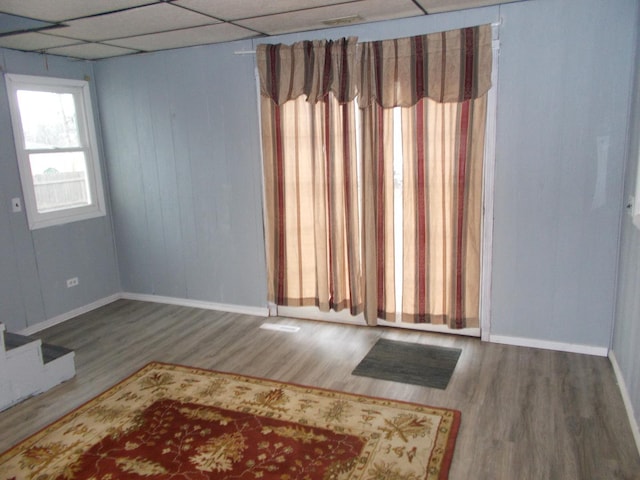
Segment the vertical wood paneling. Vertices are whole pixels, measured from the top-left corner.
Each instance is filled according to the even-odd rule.
[[[208,176],[206,171],[199,171],[197,156],[202,149],[206,149],[207,144],[191,142],[191,129],[205,128],[202,124],[203,93],[193,78],[196,72],[192,57],[193,52],[185,50],[186,56],[174,51],[153,56],[148,59],[152,64],[152,71],[161,62],[163,73],[167,78],[168,92],[168,113],[171,119],[169,134],[173,140],[173,156],[175,163],[175,196],[173,200],[179,208],[179,217],[170,221],[178,221],[176,227],[180,228],[182,233],[181,260],[184,266],[183,289],[186,293],[186,297],[200,299],[193,296],[193,291],[200,282],[211,282],[215,273],[210,267],[211,262],[215,261],[215,256],[199,258],[201,250],[209,247],[205,244],[201,244],[198,233],[199,225],[207,220],[199,217],[198,210],[210,203],[215,184],[211,182],[209,191],[202,192],[195,188],[194,180],[201,176]],[[210,278],[199,278],[195,275],[204,268],[210,271]],[[212,137],[217,134],[211,131]],[[208,298],[203,300],[216,301]]]
[[[123,287],[126,291],[249,306],[263,306],[266,302],[266,282],[262,233],[261,172],[257,106],[252,58],[234,55],[233,51],[251,44],[233,44],[192,48],[100,62],[96,67],[100,85],[100,101],[110,175],[114,198],[114,215]]]
[[[616,318],[612,349],[620,369],[635,417],[636,427],[640,425],[640,347],[640,261],[640,230],[634,226],[629,210],[625,209],[622,220],[622,233],[618,277],[618,289]],[[640,159],[640,48],[637,43],[640,38],[640,5],[636,17],[637,18],[634,96],[631,106],[631,118],[629,132],[629,144],[627,152],[627,166],[624,199],[635,196],[637,202],[640,192],[636,192],[636,181]],[[640,442],[640,438],[636,438],[636,442]]]
[[[186,297],[186,292],[183,237],[180,222],[180,215],[181,209],[179,203],[175,201],[178,191],[178,186],[176,180],[177,173],[173,142],[171,113],[167,109],[171,84],[165,72],[166,70],[166,61],[160,64],[158,70],[153,70],[145,73],[145,85],[153,95],[150,99],[149,104],[154,143],[153,148],[156,173],[158,182],[160,186],[159,205],[161,218],[164,247],[163,257],[167,275],[158,282],[158,291],[165,295],[177,297]]]
[[[177,292],[171,292],[166,283],[171,281],[172,276],[168,270],[168,261],[172,256],[167,255],[162,214],[161,196],[165,185],[159,183],[158,178],[159,163],[156,154],[156,148],[152,117],[150,112],[151,98],[155,93],[148,87],[147,80],[151,75],[146,72],[144,76],[136,78],[131,85],[132,91],[132,105],[133,121],[135,125],[135,140],[138,152],[140,178],[142,186],[143,199],[146,216],[147,235],[146,246],[148,255],[151,261],[149,265],[152,273],[149,279],[150,283],[151,293],[162,295],[176,295]],[[158,259],[165,260],[158,263]],[[148,236],[153,235],[153,240]]]
[[[0,284],[0,318],[6,326],[8,331],[18,331],[27,327],[27,315],[24,294],[21,288],[23,274],[21,271],[26,265],[20,263],[14,243],[11,226],[11,211],[6,208],[0,208],[0,225],[4,226],[0,230]],[[2,174],[7,164],[3,161],[0,165],[0,179],[11,178]],[[1,200],[4,205],[10,201],[11,196],[3,195]],[[7,187],[3,184],[0,188],[0,192],[11,191]],[[36,304],[40,309],[40,318],[42,318],[42,302]],[[36,314],[35,318],[36,322],[38,318]]]
[[[10,198],[23,197],[21,187],[5,86],[3,79],[0,83],[0,210],[0,256],[2,269],[0,273],[0,320],[8,324],[10,330],[19,330],[65,313],[116,293],[120,289],[118,279],[110,217],[106,216],[65,225],[45,228],[32,231],[28,229],[25,212],[13,213],[10,208]],[[2,72],[78,79],[91,78],[92,95],[95,96],[92,64],[53,57],[0,49]],[[80,285],[72,289],[66,289],[66,279],[74,276],[80,277]]]
[[[132,110],[133,98],[132,92],[126,86],[133,82],[134,72],[130,69],[125,68],[117,72],[110,71],[98,79],[99,100],[104,94],[108,96],[109,102],[99,101],[105,148],[105,162],[107,166],[111,196],[112,211],[121,285],[124,291],[135,291],[150,283],[152,275],[152,261],[147,243],[149,232],[147,225],[144,191],[137,139],[137,128]],[[117,117],[117,121],[109,123],[105,119]],[[111,161],[117,151],[118,161]],[[133,265],[137,268],[126,268]]]
[[[417,34],[502,19],[497,125],[492,313],[492,334],[608,347],[614,306],[618,224],[626,124],[625,108],[630,92],[629,78],[635,1],[625,0],[614,10],[596,0],[537,0],[444,15],[378,24],[375,30],[365,25],[333,30],[331,36],[356,34],[363,40]],[[251,305],[263,304],[266,298],[261,215],[259,131],[252,56],[232,54],[234,50],[253,49],[250,41],[200,47],[97,62],[96,69],[101,86],[101,103],[114,192],[131,193],[136,200],[151,199],[136,192],[151,189],[163,208],[131,205],[125,198],[113,199],[124,289],[140,293],[154,293],[161,275],[168,296],[185,291],[188,299]],[[155,165],[143,165],[141,155],[136,166],[123,165],[132,150],[140,147],[135,130],[152,128],[154,134],[141,133],[146,149],[151,138],[156,145]],[[273,42],[327,37],[322,31],[271,38]],[[597,141],[602,137],[609,143],[604,161],[598,155]],[[595,201],[598,184],[604,185],[600,201]],[[162,153],[158,152],[157,141],[167,142]],[[154,112],[134,113],[134,106]]]
[[[500,48],[496,151],[492,313],[491,334],[605,347],[609,346],[615,299],[615,286],[625,142],[634,38],[636,2],[629,0],[618,2],[615,8],[595,0],[539,0],[532,2],[518,2],[501,6]],[[609,146],[599,152],[598,143],[603,138]]]
[[[10,206],[11,198],[18,197],[22,198],[22,193],[16,156],[4,77],[0,81],[0,210],[0,252],[2,272],[0,276],[0,320],[7,325],[9,331],[17,331],[44,319],[44,310],[39,285],[35,254],[24,211],[20,213],[12,213]],[[3,50],[3,67],[7,69]]]
[[[52,318],[96,301],[119,291],[117,272],[115,266],[115,256],[110,225],[104,221],[72,222],[60,228],[42,229],[33,232],[33,243],[37,258],[39,276],[46,318]],[[66,278],[78,277],[79,283],[75,288],[66,288]]]

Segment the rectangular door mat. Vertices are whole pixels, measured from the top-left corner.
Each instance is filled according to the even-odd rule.
[[[396,341],[384,339],[379,339],[352,373],[354,375],[441,389],[446,389],[461,353],[460,349]]]

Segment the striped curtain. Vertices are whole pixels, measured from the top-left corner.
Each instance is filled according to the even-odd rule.
[[[269,300],[279,305],[296,306],[318,306],[321,311],[349,309],[353,315],[361,312],[363,301],[358,203],[356,137],[354,100],[356,91],[355,72],[356,39],[347,39],[337,42],[302,42],[291,46],[279,45],[262,45],[258,47],[257,56],[261,81],[261,115],[265,186],[266,238]]]
[[[402,109],[403,131],[415,133],[405,137],[403,144],[403,200],[404,220],[402,322],[444,324],[452,328],[479,327],[481,221],[483,156],[486,109],[486,96],[479,98],[458,103],[438,103],[425,97],[414,106]]]
[[[395,320],[396,310],[395,279],[395,264],[394,223],[395,219],[394,198],[394,173],[393,110],[381,107],[376,102],[361,110],[362,160],[363,223],[362,227],[363,247],[363,265],[365,300],[365,318],[369,324],[375,324],[378,318],[390,321]]]
[[[353,38],[335,42],[303,42],[290,47],[282,45],[259,45],[257,59],[260,74],[266,199],[267,256],[270,300],[281,305],[317,305],[323,310],[349,308],[353,314],[363,311],[368,324],[375,324],[378,318],[394,320],[399,309],[402,322],[446,324],[453,328],[478,326],[482,168],[487,93],[491,83],[491,30],[489,25],[415,37],[357,44]],[[394,245],[394,108],[402,108],[403,196],[403,245]],[[397,250],[402,249],[402,305],[396,297],[395,260]],[[358,104],[361,121],[361,169],[356,160],[355,100]]]
[[[364,218],[377,219],[375,224],[364,223],[365,252],[376,252],[365,255],[364,271],[367,299],[375,284],[377,317],[392,319],[396,311],[390,272],[381,266],[390,267],[389,248],[394,207],[387,204],[394,199],[384,187],[389,183],[389,171],[379,165],[389,163],[390,153],[387,146],[393,126],[392,116],[379,113],[398,107],[402,108],[403,196],[403,245],[395,248],[402,248],[402,291],[401,322],[445,324],[452,328],[479,327],[479,313],[482,187],[482,167],[486,110],[486,94],[491,84],[491,30],[489,25],[420,36],[362,44],[359,101],[363,114],[363,169],[375,172],[372,187],[376,201],[364,201]],[[367,301],[368,316],[374,315],[373,306]]]

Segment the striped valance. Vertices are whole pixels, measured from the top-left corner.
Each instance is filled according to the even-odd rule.
[[[491,39],[491,26],[486,25],[406,38],[365,43],[361,44],[360,64],[361,78],[359,88],[359,102],[362,107],[369,105],[374,101],[384,107],[410,106],[416,104],[419,99],[427,97],[438,102],[458,102],[480,97],[486,93],[491,85],[492,48]]]
[[[375,102],[384,107],[408,106],[415,105],[419,99],[427,97],[438,102],[458,102],[483,96],[491,87],[492,43],[491,26],[484,25],[399,39],[358,43],[354,37],[337,41],[306,41],[290,45],[260,45],[256,51],[261,84],[261,94],[279,104],[303,95],[311,102],[318,102],[331,91],[340,102],[348,102],[358,96],[360,106],[365,107]]]
[[[281,44],[271,45],[259,45],[256,52],[262,95],[271,99],[279,105],[305,94],[308,101],[314,103],[320,100],[331,91],[341,103],[352,101],[357,93],[356,56],[357,39],[353,37],[336,41],[302,41],[289,46]]]

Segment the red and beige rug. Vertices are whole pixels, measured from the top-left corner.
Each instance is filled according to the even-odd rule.
[[[0,479],[90,479],[94,480],[137,479],[206,479],[325,480],[440,480],[447,479],[460,420],[458,411],[275,382],[268,380],[161,363],[151,363],[117,385],[0,456]]]

